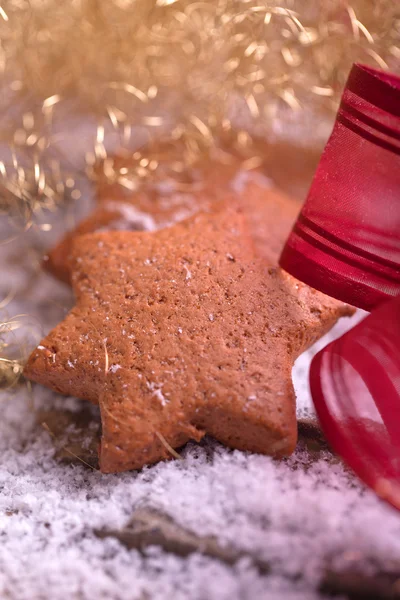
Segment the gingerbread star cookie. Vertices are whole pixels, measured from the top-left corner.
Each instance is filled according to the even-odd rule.
[[[104,232],[83,236],[76,241],[72,257],[73,283],[77,304],[65,319],[42,342],[30,357],[25,369],[25,376],[57,391],[100,403],[102,430],[99,467],[106,473],[135,469],[171,456],[168,448],[178,448],[190,439],[199,440],[206,432],[230,447],[278,456],[290,455],[296,443],[295,399],[291,376],[294,360],[302,351],[331,327],[338,317],[337,304],[323,307],[318,294],[257,257],[242,213],[231,207],[221,206],[219,210],[199,214],[174,226],[154,232]],[[342,305],[341,314],[348,314],[346,306]]]

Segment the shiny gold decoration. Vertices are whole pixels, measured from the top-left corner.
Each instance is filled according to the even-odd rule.
[[[35,157],[27,161],[25,156],[21,162],[14,151],[8,164],[0,160],[0,223],[6,218],[8,226],[4,228],[6,233],[0,238],[0,245],[13,239],[34,226],[43,231],[50,231],[51,223],[46,222],[46,214],[56,211],[59,206],[64,206],[68,201],[72,202],[80,197],[80,192],[76,189],[74,179],[62,172],[59,161],[53,160],[48,163]]]
[[[172,181],[175,189],[183,192],[192,190],[196,184],[190,176],[190,168],[201,160],[208,159],[220,164],[229,164],[236,157],[242,159],[243,170],[259,167],[262,161],[261,157],[257,156],[258,150],[251,137],[242,132],[232,130],[228,120],[216,127],[209,127],[198,118],[184,127],[178,125],[166,136],[150,140],[133,152],[127,149],[121,149],[117,156],[105,156],[104,160],[99,160],[104,151],[98,149],[99,139],[98,134],[94,152],[88,152],[86,156],[86,173],[90,180],[109,185],[117,184],[132,192],[149,182],[165,185]]]
[[[181,109],[186,113],[192,103],[198,107],[193,114],[200,116],[202,107],[212,111],[214,117],[231,106],[236,93],[244,101],[252,118],[265,118],[267,102],[278,99],[292,108],[299,108],[306,99],[328,99],[328,105],[337,100],[350,66],[356,60],[384,68],[399,64],[399,13],[394,0],[353,0],[349,2],[342,0],[287,0],[281,3],[251,0],[84,0],[62,3],[57,0],[5,0],[0,14],[1,64],[19,98],[25,91],[42,100],[49,97],[73,97],[85,109],[104,115],[112,98],[122,105],[114,114],[116,121],[128,119],[139,104],[149,104],[167,90],[179,94]],[[129,116],[122,110],[128,108]]]
[[[33,347],[35,347],[42,337],[43,333],[39,323],[27,314],[18,314],[13,317],[9,317],[6,312],[7,308],[10,306],[16,295],[16,290],[11,290],[7,296],[0,301],[0,392],[8,392],[23,380],[23,371],[24,365]],[[30,391],[30,383],[27,381],[28,388]]]
[[[9,391],[14,388],[17,384],[23,381],[23,369],[26,362],[31,351],[39,342],[43,335],[43,332],[39,322],[31,316],[26,314],[19,314],[9,318],[5,312],[4,307],[11,304],[14,294],[10,294],[0,304],[0,392]]]
[[[63,197],[63,178],[55,180],[50,168],[50,184],[44,185],[40,156],[51,144],[51,121],[54,113],[66,109],[96,116],[99,126],[87,155],[90,175],[94,161],[107,158],[107,124],[120,134],[121,146],[129,146],[133,127],[146,128],[151,139],[167,133],[173,139],[184,138],[186,151],[191,154],[207,152],[218,140],[214,132],[234,127],[253,132],[259,129],[266,135],[286,120],[287,111],[300,112],[304,109],[332,117],[351,64],[360,61],[384,68],[400,69],[400,15],[394,0],[324,0],[287,0],[282,2],[249,0],[75,0],[65,3],[58,0],[4,0],[0,10],[0,70],[5,88],[0,104],[3,111],[26,103],[38,107],[43,123],[35,133],[33,114],[25,111],[21,127],[10,114],[8,129],[13,132],[12,144],[30,151],[39,150],[22,177],[11,175],[9,184],[0,196],[15,195],[17,211],[30,223],[33,212],[56,206]],[[146,155],[149,163],[135,174],[138,179],[145,177],[149,166],[153,174],[157,171],[156,160]],[[2,200],[0,208],[11,208],[11,202]]]
[[[0,322],[0,391],[11,390],[18,382],[22,375],[24,361],[23,352],[21,347],[14,338],[14,332],[23,325],[17,316]]]
[[[46,214],[53,212],[60,206],[78,199],[80,195],[73,177],[61,165],[60,159],[51,149],[53,136],[52,125],[54,108],[60,100],[58,96],[47,97],[39,106],[34,104],[28,111],[24,101],[23,110],[19,111],[11,118],[11,108],[5,109],[5,118],[0,129],[0,140],[8,149],[1,152],[0,169],[0,227],[6,218],[8,226],[0,237],[0,244],[12,239],[33,226],[37,226],[40,230],[47,231],[51,228],[51,224],[45,221]]]

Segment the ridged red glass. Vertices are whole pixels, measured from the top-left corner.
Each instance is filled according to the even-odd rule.
[[[332,134],[323,153],[305,204],[282,253],[280,264],[289,273],[313,287],[345,302],[369,310],[384,300],[400,294],[400,78],[356,63],[352,69],[346,85]]]
[[[374,489],[378,495],[400,510],[400,297],[385,302],[345,335],[331,343],[315,356],[310,368],[310,382],[313,399],[321,425],[333,449],[341,455],[363,481]]]

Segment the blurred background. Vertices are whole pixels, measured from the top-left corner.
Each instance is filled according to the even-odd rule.
[[[22,218],[24,227],[34,223],[41,211],[74,205],[82,199],[82,183],[96,160],[125,147],[133,150],[163,136],[179,139],[192,161],[195,154],[207,153],[212,145],[231,143],[247,147],[250,154],[264,153],[276,183],[303,198],[320,153],[329,134],[351,63],[358,61],[383,69],[400,70],[400,14],[398,4],[392,0],[288,0],[284,1],[228,0],[73,0],[61,3],[57,0],[5,0],[0,7],[1,126],[0,210],[3,216]],[[146,178],[148,167],[140,167],[137,179]]]

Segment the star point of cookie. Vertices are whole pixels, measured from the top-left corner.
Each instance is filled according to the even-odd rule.
[[[174,226],[154,232],[105,232],[83,236],[76,241],[72,264],[76,306],[31,355],[25,370],[27,377],[63,393],[99,402],[102,420],[100,467],[104,473],[138,468],[170,456],[167,447],[178,448],[190,439],[198,440],[207,432],[230,447],[278,456],[290,455],[296,443],[295,397],[291,377],[291,369],[298,354],[326,331],[338,317],[336,313],[321,319],[300,296],[299,284],[275,267],[268,267],[256,257],[243,215],[237,210],[226,206],[213,212],[200,214]]]

